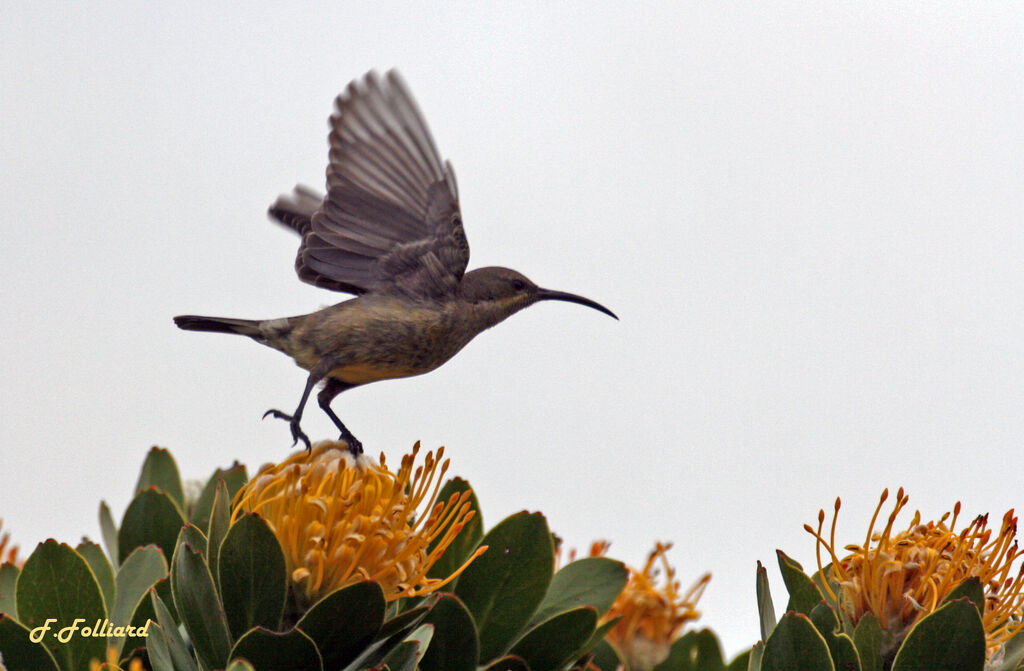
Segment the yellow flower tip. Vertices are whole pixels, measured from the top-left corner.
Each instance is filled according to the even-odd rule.
[[[680,584],[676,577],[676,570],[668,562],[666,555],[672,543],[656,543],[642,571],[630,568],[627,584],[605,617],[604,622],[619,618],[607,635],[608,640],[621,652],[631,671],[642,671],[652,668],[667,658],[671,644],[680,634],[686,624],[700,618],[696,605],[711,578],[710,572],[701,577],[685,592],[680,592]],[[603,552],[607,547],[606,543],[599,549]]]
[[[258,513],[268,522],[281,544],[298,603],[307,606],[333,590],[366,579],[380,583],[388,600],[427,594],[443,586],[460,573],[477,554],[446,579],[426,577],[428,572],[475,513],[470,508],[469,491],[435,502],[449,461],[443,458],[443,448],[426,454],[421,465],[415,466],[421,445],[417,442],[411,453],[403,456],[397,473],[389,470],[384,453],[377,463],[364,455],[353,457],[344,441],[323,441],[313,444],[309,452],[297,451],[279,464],[265,464],[235,498],[232,522],[249,513]]]
[[[986,595],[982,619],[986,629],[989,653],[996,651],[1024,626],[1020,614],[1024,605],[1024,564],[1019,567],[1016,579],[1009,578],[1015,561],[1023,554],[1015,540],[1016,522],[1012,509],[1004,515],[998,533],[988,527],[988,515],[977,516],[964,530],[955,530],[961,507],[959,502],[936,521],[923,522],[918,510],[904,531],[894,531],[895,520],[910,499],[900,487],[886,525],[880,532],[875,532],[875,523],[888,496],[888,490],[884,491],[872,517],[864,545],[845,545],[848,555],[840,560],[836,552],[835,530],[837,515],[832,520],[832,534],[826,540],[821,532],[822,520],[817,533],[806,524],[805,529],[815,537],[819,567],[832,579],[825,581],[826,589],[854,624],[868,612],[873,613],[885,631],[888,648],[895,649],[918,619],[935,610],[966,578],[978,577]],[[826,549],[832,561],[830,570],[822,569],[821,548]],[[829,581],[838,588],[839,594],[833,593]]]

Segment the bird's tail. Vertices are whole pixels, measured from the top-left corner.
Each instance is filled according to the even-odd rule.
[[[180,328],[185,330],[230,333],[254,337],[258,337],[260,333],[259,327],[260,321],[254,320],[209,317],[190,315],[174,316],[174,323]]]

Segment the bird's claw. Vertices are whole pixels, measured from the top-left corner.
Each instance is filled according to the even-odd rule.
[[[311,453],[311,442],[308,437],[301,429],[298,417],[293,416],[276,409],[270,409],[263,414],[264,419],[269,415],[279,419],[288,421],[291,434],[293,438],[293,448],[300,440],[304,443],[307,453]]]
[[[342,433],[339,438],[345,441],[351,454],[355,457],[357,457],[363,453],[363,444],[350,433]]]

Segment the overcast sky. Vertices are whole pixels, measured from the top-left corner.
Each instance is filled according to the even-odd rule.
[[[0,339],[0,517],[26,551],[48,536],[74,543],[82,533],[98,538],[97,505],[105,497],[119,518],[150,444],[172,449],[185,476],[197,479],[237,458],[252,467],[287,456],[290,440],[285,422],[259,419],[268,407],[294,408],[306,377],[287,357],[242,338],[179,331],[170,318],[183,313],[272,318],[305,313],[346,298],[299,282],[292,268],[298,238],[267,221],[266,206],[299,181],[322,189],[333,96],[370,68],[399,68],[420,104],[442,154],[455,164],[473,266],[509,265],[543,286],[584,294],[618,312],[621,322],[567,302],[537,305],[482,335],[446,366],[426,376],[371,385],[341,395],[333,406],[371,453],[387,452],[392,463],[418,439],[428,448],[446,444],[453,470],[476,486],[488,528],[518,509],[540,510],[572,547],[608,537],[615,557],[640,565],[655,540],[675,541],[670,557],[685,584],[711,570],[701,623],[716,629],[730,655],[758,639],[753,577],[756,559],[768,563],[779,608],[785,605],[773,550],[813,565],[814,543],[801,527],[841,495],[840,543],[861,539],[880,491],[904,485],[927,520],[962,500],[967,516],[1021,505],[1019,456],[1024,435],[1024,76],[1024,12],[1019,4],[725,3],[512,3],[311,5],[238,3],[113,6],[39,2],[8,5],[0,29]],[[314,439],[334,436],[329,420],[312,404],[303,425]]]

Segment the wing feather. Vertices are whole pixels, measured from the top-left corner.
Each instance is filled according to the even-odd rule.
[[[442,161],[429,131],[409,91],[394,70],[381,77],[373,72],[350,84],[336,100],[336,112],[332,115],[326,197],[312,208],[317,195],[299,186],[291,196],[283,196],[271,207],[270,214],[302,235],[296,266],[300,278],[318,286],[351,293],[392,292],[417,297],[439,297],[455,291],[468,263],[469,249],[462,226],[454,172],[450,164]]]

